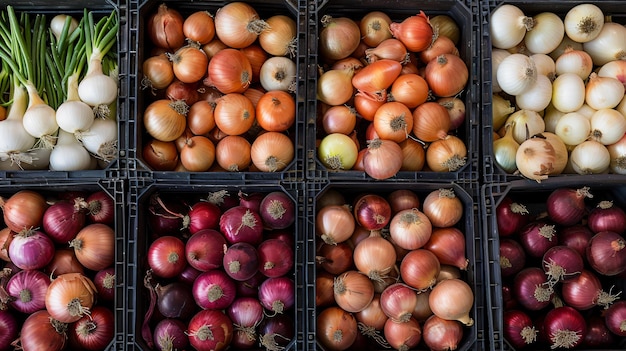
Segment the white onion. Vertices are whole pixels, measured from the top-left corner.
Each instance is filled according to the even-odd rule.
[[[492,65],[492,92],[494,93],[501,92],[502,90],[499,85],[497,81],[497,71],[499,66],[503,59],[511,54],[511,53],[506,50],[502,49],[497,49],[495,47],[492,51],[492,57],[491,61]]]
[[[543,117],[545,125],[545,131],[548,132],[555,133],[556,126],[561,117],[566,114],[556,109],[551,102],[544,111],[544,115]]]
[[[597,73],[601,77],[610,77],[615,78],[622,82],[626,88],[626,61],[622,60],[614,60],[616,61],[611,61],[601,66]]]
[[[623,115],[626,116],[626,95],[625,95],[620,102],[615,108],[615,109]]]
[[[508,94],[516,96],[524,92],[532,86],[536,80],[537,76],[537,70],[534,61],[527,56],[522,54],[511,54],[502,60],[497,71],[497,80],[501,89]]]
[[[561,42],[565,34],[563,21],[555,14],[550,12],[543,12],[533,17],[533,27],[525,34],[524,41],[526,47],[530,52],[548,54],[557,48]]]
[[[566,73],[561,75],[557,76],[552,85],[553,89],[552,94],[552,103],[559,111],[566,112],[573,112],[579,109],[585,101],[585,85],[583,80],[578,75],[571,73]]]
[[[585,4],[580,4],[571,8],[565,16],[564,21],[565,31],[568,37],[577,42],[584,43],[596,38],[599,34],[604,24],[604,15],[601,9],[593,4],[587,3]]]
[[[296,77],[296,64],[289,58],[281,56],[274,56],[276,57],[271,57],[265,61],[261,67],[259,79],[262,86],[266,91],[279,90],[290,92],[295,91]]]
[[[534,54],[530,56],[535,63],[537,70],[537,75],[544,75],[548,77],[551,81],[555,78],[556,74],[556,70],[555,61],[549,56],[545,54]]]
[[[49,166],[51,170],[60,171],[72,171],[85,170],[89,169],[91,162],[91,157],[88,151],[76,139],[74,135],[63,130],[59,130],[59,133],[57,143],[50,154]]]
[[[579,174],[599,174],[604,173],[608,170],[610,163],[610,155],[608,150],[605,146],[598,142],[593,140],[588,140],[576,146],[571,152],[569,160],[574,171]]]
[[[56,115],[56,120],[59,127],[65,131],[71,133],[87,130],[92,124],[94,120],[94,115],[93,110],[90,106],[79,100],[73,100],[71,101],[66,101],[57,108]]]
[[[575,112],[579,113],[586,117],[589,121],[593,115],[597,110],[592,108],[587,104],[583,104],[580,109],[579,109],[576,111]]]
[[[613,144],[607,146],[610,156],[610,168],[611,172],[618,174],[626,175],[626,133],[619,141]]]
[[[562,55],[566,49],[570,48],[576,50],[583,50],[583,44],[574,41],[566,35],[561,42],[557,48],[550,53],[549,52],[549,56],[553,58],[556,62],[557,58]]]
[[[543,119],[536,111],[528,110],[519,110],[510,115],[505,124],[512,124],[512,133],[513,137],[517,143],[521,144],[521,143],[534,135],[545,131],[545,123]]]
[[[516,102],[519,108],[535,111],[537,112],[542,111],[550,104],[552,89],[552,84],[549,78],[544,75],[537,75],[537,78],[534,84],[526,91],[516,96]]]
[[[527,30],[527,24],[532,21],[532,19],[524,15],[523,11],[514,5],[508,4],[504,4],[493,11],[490,18],[490,29],[492,46],[502,49],[509,49],[514,47],[519,44],[523,40]]]
[[[591,124],[591,139],[599,142],[606,146],[614,143],[621,139],[626,132],[626,118],[619,112],[617,110],[605,108],[606,109],[600,109],[594,113],[590,120]]]
[[[577,112],[572,112],[564,115],[559,119],[555,129],[555,134],[561,138],[566,145],[577,145],[585,141],[589,136],[591,129],[591,125],[589,119]]]
[[[620,24],[611,22],[604,23],[604,24],[600,33],[596,38],[583,44],[584,49],[592,58],[595,65],[600,66],[605,64],[610,61],[617,60],[626,59],[626,27]]]
[[[625,90],[623,84],[615,78],[609,77],[600,77],[596,74],[592,72],[586,86],[586,90],[585,101],[590,107],[597,110],[605,108],[613,108],[617,106],[623,98]]]
[[[77,133],[76,137],[90,153],[106,161],[110,161],[117,157],[117,141],[118,137],[117,130],[117,124],[115,120],[109,119],[96,119],[93,123],[89,130]]]
[[[582,50],[575,50],[571,48],[567,48],[561,56],[558,57],[555,64],[556,66],[556,74],[558,75],[566,73],[574,73],[581,77],[584,81],[587,79],[593,68],[593,63],[590,55]]]

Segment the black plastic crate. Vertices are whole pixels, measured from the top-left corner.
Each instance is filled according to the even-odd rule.
[[[114,264],[116,280],[115,285],[115,295],[113,304],[111,308],[114,315],[114,338],[106,348],[107,351],[124,350],[124,342],[127,331],[128,310],[125,295],[126,288],[125,275],[126,244],[127,240],[126,223],[127,214],[125,210],[126,204],[126,182],[119,179],[113,179],[96,181],[84,180],[52,181],[44,181],[36,183],[25,182],[18,179],[14,180],[0,180],[0,196],[7,198],[21,190],[31,190],[39,193],[46,197],[54,198],[62,193],[75,191],[93,193],[104,190],[113,200],[115,205],[115,217],[114,222],[111,226],[115,232],[115,257]],[[5,221],[1,221],[3,226]]]
[[[399,22],[410,16],[418,14],[420,10],[430,17],[438,15],[447,15],[454,19],[460,29],[461,37],[458,47],[461,57],[468,68],[469,78],[461,97],[465,104],[466,114],[464,123],[453,134],[464,140],[467,150],[466,165],[454,172],[443,172],[421,171],[417,172],[401,171],[385,181],[432,181],[436,182],[459,181],[478,181],[479,173],[479,157],[480,89],[479,34],[479,18],[478,3],[473,1],[424,1],[396,0],[392,1],[368,0],[357,3],[344,0],[318,0],[312,6],[308,31],[308,47],[309,57],[307,77],[307,156],[306,173],[307,179],[323,179],[343,181],[374,180],[364,172],[354,170],[334,171],[328,169],[318,160],[316,144],[317,130],[316,120],[318,113],[316,96],[318,75],[318,65],[322,64],[318,51],[318,42],[321,18],[325,15],[336,17],[346,17],[357,20],[370,11],[383,11],[394,21]]]
[[[306,241],[307,277],[306,286],[308,326],[306,342],[306,350],[325,350],[317,341],[316,333],[317,309],[315,304],[316,291],[315,280],[317,275],[316,258],[316,245],[318,239],[315,233],[315,216],[318,199],[329,190],[338,190],[345,198],[347,203],[352,204],[351,199],[360,194],[369,193],[377,194],[384,197],[395,190],[404,189],[411,190],[417,194],[421,202],[431,192],[441,188],[452,189],[463,204],[463,216],[455,226],[466,235],[466,245],[465,254],[469,261],[467,271],[461,271],[461,278],[469,284],[474,293],[474,304],[469,316],[475,321],[471,327],[463,327],[463,337],[456,350],[460,351],[473,350],[484,350],[488,338],[486,334],[486,315],[484,295],[485,286],[482,248],[483,242],[480,230],[480,225],[478,197],[479,189],[477,183],[466,184],[462,186],[455,183],[441,183],[427,182],[415,183],[381,182],[375,187],[363,182],[330,182],[328,183],[310,183],[307,188],[306,209],[307,216],[306,227]],[[421,341],[419,350],[426,346]],[[371,345],[377,345],[373,340]]]
[[[227,190],[231,195],[237,196],[238,192],[249,193],[255,192],[266,193],[277,191],[285,193],[293,200],[296,207],[296,218],[294,224],[290,227],[294,235],[294,269],[286,275],[295,281],[295,304],[289,313],[293,318],[295,330],[295,336],[284,350],[302,350],[304,338],[307,330],[304,287],[306,283],[306,263],[305,249],[307,244],[305,240],[304,188],[303,184],[280,185],[272,183],[265,183],[250,185],[240,185],[230,181],[218,180],[209,184],[183,184],[175,182],[167,183],[146,182],[131,179],[129,197],[129,233],[127,247],[126,274],[127,280],[125,298],[128,302],[128,320],[129,326],[125,341],[127,350],[151,350],[142,338],[141,328],[150,300],[148,291],[144,286],[144,276],[147,268],[146,253],[152,240],[147,222],[148,203],[151,196],[158,193],[168,196],[180,196],[180,198],[194,199],[205,198],[211,193]],[[254,350],[266,350],[260,346]],[[229,350],[236,350],[230,346]]]
[[[100,179],[117,177],[118,173],[126,171],[126,151],[128,143],[128,130],[126,104],[128,93],[127,80],[128,68],[128,29],[127,24],[128,14],[126,0],[82,0],[78,1],[64,0],[55,1],[52,5],[49,1],[42,0],[22,1],[9,1],[1,0],[0,7],[4,9],[7,5],[11,5],[17,13],[42,14],[46,15],[48,21],[58,14],[66,14],[71,15],[78,19],[82,18],[84,9],[93,12],[96,20],[101,16],[105,16],[115,11],[118,17],[119,27],[116,46],[112,49],[118,56],[118,90],[116,118],[118,127],[117,157],[102,168],[92,170],[74,171],[22,170],[16,165],[8,165],[0,171],[0,178],[30,179],[34,177],[43,180],[47,179],[63,181],[80,178]]]
[[[142,90],[141,82],[143,77],[142,68],[143,60],[148,57],[151,45],[146,32],[146,25],[149,15],[155,12],[160,4],[165,3],[168,7],[178,10],[184,17],[198,10],[206,10],[213,14],[219,8],[233,1],[223,0],[202,1],[182,0],[159,1],[155,0],[130,1],[129,50],[129,61],[130,65],[129,76],[129,127],[128,170],[134,174],[129,177],[134,177],[157,180],[192,182],[197,181],[219,179],[239,181],[243,184],[272,180],[287,181],[300,181],[304,179],[303,169],[305,147],[304,143],[305,115],[306,109],[304,77],[306,73],[306,61],[307,53],[305,49],[307,41],[306,30],[306,0],[273,0],[260,2],[249,0],[243,0],[255,8],[262,19],[278,14],[287,15],[296,21],[297,31],[297,53],[293,58],[297,68],[297,84],[295,97],[296,109],[296,119],[293,126],[287,131],[294,144],[294,159],[283,171],[273,172],[252,172],[248,171],[236,172],[181,172],[152,170],[144,160],[142,155],[143,141],[148,137],[143,128],[143,112],[149,103],[149,90]]]
[[[597,175],[590,178],[570,177],[565,177],[537,183],[524,180],[516,180],[505,183],[499,183],[487,184],[482,187],[481,196],[483,200],[481,213],[484,233],[486,279],[488,279],[488,286],[486,286],[486,306],[489,331],[491,335],[489,349],[493,351],[498,350],[515,350],[504,337],[503,324],[503,314],[504,306],[502,289],[503,283],[500,267],[500,241],[496,219],[496,208],[505,197],[509,195],[515,202],[524,203],[531,215],[536,215],[545,210],[545,202],[550,193],[556,189],[561,188],[579,189],[585,186],[589,187],[593,198],[585,200],[587,207],[590,208],[603,200],[613,200],[614,204],[624,208],[626,204],[626,184],[621,177],[613,175]],[[623,350],[626,346],[626,338],[614,337],[617,343],[609,350]],[[610,288],[611,285],[606,277],[600,277],[604,287],[606,282]],[[615,293],[623,288],[623,284],[616,286]],[[585,349],[582,345],[575,349]],[[523,349],[533,349],[531,346]]]
[[[520,8],[528,17],[543,12],[552,12],[563,18],[569,9],[579,4],[588,3],[584,1],[554,1],[546,0],[524,1],[480,0],[481,24],[480,46],[481,54],[481,87],[482,103],[481,126],[482,144],[481,155],[484,160],[483,165],[483,175],[485,183],[502,183],[522,179],[521,176],[510,174],[497,165],[493,151],[493,136],[492,115],[492,48],[489,24],[490,15],[493,10],[502,4],[511,4]],[[596,1],[592,3],[599,7],[607,15],[612,16],[612,22],[626,23],[626,13],[622,1]],[[580,175],[574,174],[562,174],[555,177],[575,177]]]

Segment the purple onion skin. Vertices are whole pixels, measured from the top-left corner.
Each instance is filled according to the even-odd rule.
[[[554,246],[547,251],[544,255],[542,265],[544,270],[555,282],[566,282],[576,278],[580,275],[584,267],[584,262],[578,251],[566,246]],[[554,269],[555,265],[561,267],[563,271],[559,272]]]
[[[265,318],[260,324],[258,328],[258,334],[262,345],[267,347],[273,341],[278,345],[284,347],[288,345],[295,336],[295,326],[292,317],[288,314],[278,314],[274,316]]]
[[[587,332],[583,340],[583,345],[590,348],[605,348],[615,344],[615,336],[610,332],[606,326],[603,318],[599,316],[595,315],[588,319]]]
[[[157,350],[181,350],[189,346],[189,340],[185,332],[187,326],[180,319],[174,319],[168,318],[160,321],[156,326],[154,332],[154,345]],[[172,348],[166,347],[170,342]]]
[[[0,350],[11,350],[14,348],[10,348],[10,344],[17,338],[19,331],[19,327],[18,322],[13,315],[11,311],[5,310],[0,310]]]
[[[580,189],[560,188],[555,190],[548,196],[547,203],[547,211],[550,218],[556,223],[565,226],[570,226],[580,222],[586,213],[586,209],[584,201],[585,197],[592,197],[589,193],[589,188],[585,187]]]
[[[295,222],[295,204],[285,193],[276,191],[277,192],[272,192],[266,195],[261,202],[259,208],[259,212],[265,226],[271,229],[285,229]]]
[[[190,287],[185,284],[176,282],[163,286],[157,286],[156,289],[158,297],[157,304],[158,310],[164,317],[186,319],[190,318],[196,312],[196,306]]]

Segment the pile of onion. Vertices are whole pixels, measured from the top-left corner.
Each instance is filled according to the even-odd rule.
[[[317,78],[317,157],[327,169],[335,171],[359,170],[376,179],[386,179],[394,176],[400,171],[456,172],[465,166],[468,152],[462,131],[466,114],[463,91],[469,78],[468,68],[457,47],[460,31],[453,19],[445,15],[429,17],[423,12],[394,21],[384,12],[372,10],[359,19],[327,15],[320,18],[318,44],[321,69]]]
[[[462,341],[465,328],[474,325],[470,314],[474,301],[474,295],[466,273],[469,262],[465,254],[465,227],[463,223],[464,205],[451,188],[417,192],[411,189],[400,189],[385,193],[374,193],[370,191],[347,191],[338,187],[318,196],[315,221],[316,245],[316,273],[317,341],[324,349],[333,350],[358,349],[362,344],[403,350],[425,345],[434,350],[457,349]]]
[[[579,4],[562,13],[545,12],[533,14],[511,4],[493,9],[490,19],[492,84],[492,118],[488,122],[494,130],[493,155],[497,166],[507,173],[520,172],[522,176],[539,181],[558,174],[600,174],[607,173],[626,174],[622,160],[625,154],[626,112],[624,51],[626,47],[626,29],[622,24],[606,21],[601,4]]]
[[[502,332],[508,342],[517,349],[527,347],[535,349],[562,348],[611,348],[616,346],[624,335],[623,329],[626,324],[626,312],[621,283],[626,275],[626,240],[623,236],[626,226],[626,214],[620,205],[607,199],[612,195],[606,189],[581,188],[558,188],[530,199],[526,194],[514,193],[505,196],[497,206],[495,228],[499,235],[499,258],[503,296],[510,296],[503,304]]]
[[[112,226],[116,220],[114,199],[105,190],[57,192],[54,188],[43,191],[26,189],[0,197],[0,206],[3,218],[0,234],[0,351],[18,345],[25,350],[44,350],[58,351],[67,349],[96,350],[105,350],[113,340],[115,332],[114,315],[114,293],[118,284],[115,275],[115,251],[116,233]]]
[[[156,193],[147,198],[148,208],[145,217],[147,246],[143,296],[148,297],[141,332],[143,340],[150,349],[162,350],[185,349],[190,345],[197,350],[244,349],[260,345],[272,351],[286,347],[294,337],[295,284],[294,277],[296,204],[290,196],[281,191],[259,192],[235,192],[223,189],[206,194],[194,192],[172,193]]]
[[[142,158],[151,169],[158,171],[201,172],[209,171],[224,172],[258,171],[275,172],[284,170],[294,159],[294,134],[296,115],[297,66],[293,59],[297,50],[297,27],[294,18],[281,14],[274,14],[262,19],[256,9],[247,3],[235,2],[224,5],[213,13],[201,9],[184,15],[174,8],[162,3],[149,17],[143,49],[145,56],[142,68],[145,105],[142,112],[143,120],[141,133],[145,134],[141,151]]]

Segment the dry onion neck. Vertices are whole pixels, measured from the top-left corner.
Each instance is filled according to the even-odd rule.
[[[167,335],[164,337],[159,338],[158,343],[158,344],[162,351],[163,350],[174,350],[174,346],[173,343],[174,339],[172,336],[168,335]]]
[[[253,341],[256,340],[256,336],[255,325],[247,327],[242,326],[236,323],[233,323],[234,330],[243,333],[249,341]]]
[[[520,333],[520,335],[526,344],[530,344],[536,341],[537,333],[537,331],[534,326],[530,327],[531,326],[525,326]]]
[[[185,101],[181,100],[175,100],[177,101],[172,101],[169,105],[170,109],[171,108],[178,113],[185,116],[188,114],[189,110],[190,107],[187,105]]]
[[[222,289],[219,285],[214,285],[208,290],[207,294],[209,302],[214,302],[218,300],[224,296],[224,293]]]
[[[74,298],[67,304],[67,308],[69,315],[74,317],[78,316],[82,316],[86,314],[88,315],[90,314],[90,310],[88,307],[82,306],[81,301],[79,298]]]
[[[602,306],[605,310],[609,308],[612,303],[619,299],[620,296],[622,292],[620,291],[616,294],[612,294],[612,290],[615,286],[612,286],[609,291],[610,292],[600,291],[599,293],[596,300],[594,303],[599,306]]]
[[[545,225],[540,228],[539,229],[539,235],[549,240],[550,241],[554,238],[556,234],[555,225]]]
[[[526,207],[522,204],[516,203],[512,203],[510,206],[511,211],[516,214],[520,214],[524,215],[529,214],[529,213]]]
[[[203,341],[210,340],[214,340],[213,332],[211,330],[209,326],[204,325],[198,329],[195,333],[191,333],[187,335],[190,336],[194,336],[200,340]]]
[[[372,326],[368,326],[361,322],[357,323],[358,328],[362,335],[366,336],[374,340],[381,346],[384,348],[390,348],[390,347],[385,338],[379,334],[377,330],[373,327]]]
[[[281,338],[285,340],[289,340],[289,339],[279,334],[266,334],[260,337],[260,342],[261,346],[265,347],[268,351],[282,351],[286,348],[282,346],[281,346],[277,343],[275,338],[277,337]]]
[[[569,276],[578,274],[581,272],[566,272],[563,267],[558,265],[551,259],[549,263],[545,261],[543,263],[547,270],[546,274],[551,284],[555,284],[558,282],[563,280]]]
[[[551,349],[562,348],[566,348],[570,349],[577,345],[578,342],[582,336],[575,331],[567,330],[558,330],[551,336],[551,340],[552,344]]]
[[[61,322],[51,317],[50,318],[50,322],[52,326],[54,329],[58,334],[65,335],[68,329],[68,324],[66,323]]]
[[[275,172],[285,166],[286,166],[285,163],[279,160],[274,156],[270,156],[266,159],[264,164],[268,167],[269,172]]]
[[[219,190],[221,191],[212,192],[207,196],[206,201],[215,205],[219,206],[223,204],[225,200],[224,200],[227,195],[228,197],[228,191],[226,190]]]
[[[97,328],[96,324],[92,321],[90,321],[86,323],[83,323],[76,328],[77,335],[78,334],[82,336],[88,336],[94,333],[92,332],[97,329]]]
[[[251,33],[255,33],[253,34],[259,35],[264,31],[270,29],[270,27],[266,21],[259,19],[254,19],[247,24],[246,29]]]
[[[511,268],[512,266],[511,262],[510,261],[507,257],[503,256],[501,256],[500,259],[500,267],[503,268]]]
[[[536,285],[533,295],[535,299],[539,302],[543,302],[550,301],[553,291],[554,293],[553,287],[546,283],[547,287],[544,287],[540,285]]]
[[[268,214],[274,219],[282,219],[284,214],[288,211],[284,208],[284,207],[282,202],[278,200],[272,200],[269,205],[267,211],[268,209]]]

